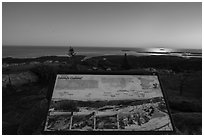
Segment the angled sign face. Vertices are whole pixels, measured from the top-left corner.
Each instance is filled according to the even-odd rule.
[[[102,75],[60,74],[57,75],[53,92],[45,125],[44,130],[49,132],[58,131],[62,132],[77,131],[128,131],[152,131],[150,132],[170,131],[174,130],[173,126],[163,92],[162,91],[158,77],[155,75]]]

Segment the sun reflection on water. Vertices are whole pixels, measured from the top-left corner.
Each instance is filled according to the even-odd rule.
[[[173,49],[167,48],[149,48],[145,50],[147,51],[145,52],[150,52],[163,53],[168,53],[173,52]]]

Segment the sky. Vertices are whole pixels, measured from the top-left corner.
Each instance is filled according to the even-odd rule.
[[[69,45],[74,46],[91,46],[95,47],[100,46],[123,47],[146,47],[183,48],[193,48],[202,49],[202,3],[157,3],[159,2],[151,3],[140,3],[136,2],[130,3],[71,3],[70,2],[64,3],[10,3],[3,3],[2,5],[2,43],[3,45],[52,46],[65,46]]]

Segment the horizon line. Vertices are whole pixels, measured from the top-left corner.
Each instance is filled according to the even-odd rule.
[[[71,45],[7,45],[3,44],[5,45],[2,44],[2,47],[8,47],[6,46],[11,47],[16,47],[14,46],[19,47],[77,47],[82,48],[80,47],[87,48],[143,48],[141,49],[150,48],[157,48],[172,49],[193,49],[202,50],[202,46],[201,48],[194,48],[196,47],[190,48],[181,48],[181,47],[179,48],[175,47],[155,46],[150,47],[142,46],[138,47],[140,46],[135,47],[133,46],[87,46]]]

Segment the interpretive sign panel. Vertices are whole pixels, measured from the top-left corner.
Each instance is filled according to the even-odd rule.
[[[44,131],[173,131],[173,127],[160,84],[157,75],[87,75],[73,74],[74,75],[61,74],[57,75],[52,97],[45,125]]]

